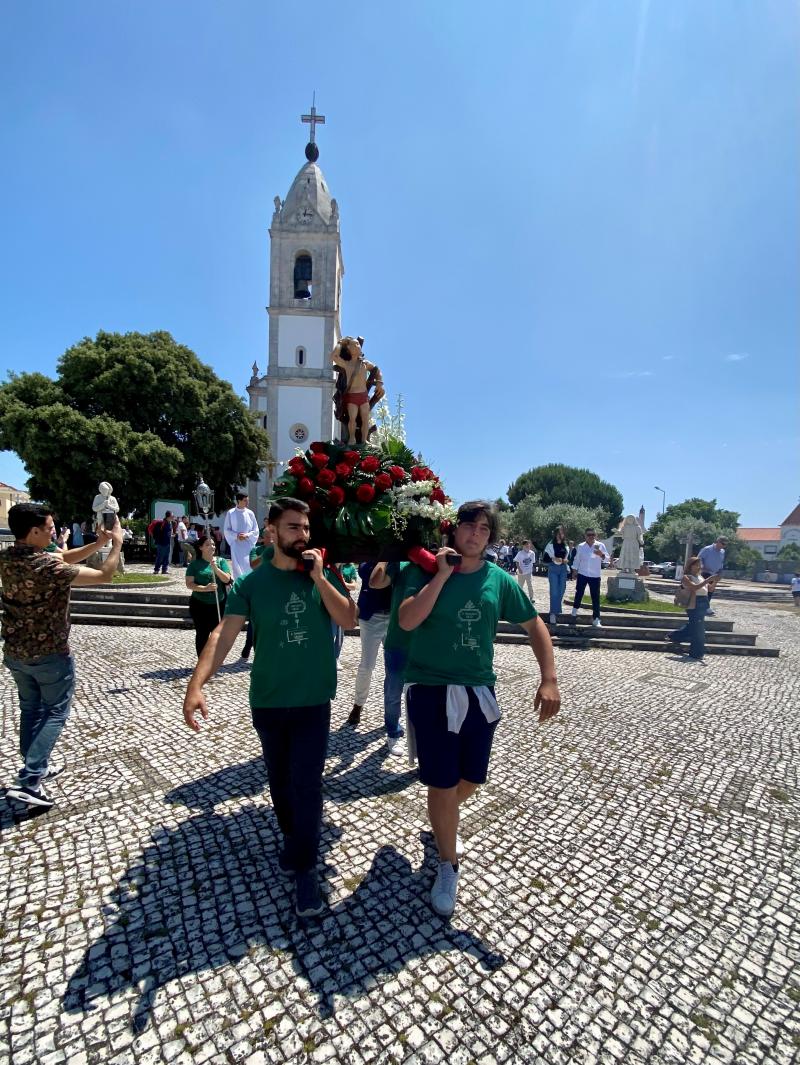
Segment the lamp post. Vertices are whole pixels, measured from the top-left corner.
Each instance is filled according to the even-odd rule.
[[[196,487],[193,493],[196,505],[198,509],[203,515],[205,523],[205,527],[206,537],[210,536],[210,526],[209,513],[213,512],[214,504],[214,492],[205,482],[202,475],[198,475],[199,479]],[[215,600],[219,622],[221,619],[221,615],[218,594],[217,596],[216,582],[213,578],[213,565],[212,568],[212,582],[214,585]]]
[[[662,509],[661,514],[663,515],[665,512],[665,496],[666,494],[664,489],[658,486],[654,486],[655,490],[662,492]]]

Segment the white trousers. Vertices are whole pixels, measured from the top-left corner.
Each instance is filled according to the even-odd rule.
[[[379,650],[387,631],[389,620],[389,613],[377,613],[368,619],[359,619],[361,646],[361,658],[356,676],[355,685],[354,703],[362,707],[366,704],[369,694],[372,676],[376,663]]]
[[[527,593],[530,599],[533,600],[534,596],[532,580],[532,573],[525,574],[519,573],[517,577],[519,585],[523,589],[527,588]]]

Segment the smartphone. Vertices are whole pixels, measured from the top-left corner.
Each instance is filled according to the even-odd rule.
[[[300,561],[304,572],[309,573],[313,571],[315,561],[313,557],[307,557],[303,556]]]
[[[115,525],[116,519],[116,514],[113,512],[103,512],[103,526],[106,531],[112,531]]]
[[[454,567],[461,564],[462,560],[462,555],[455,553],[445,555],[447,564]]]

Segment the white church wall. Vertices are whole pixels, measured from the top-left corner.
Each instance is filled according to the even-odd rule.
[[[296,353],[299,346],[305,350],[304,367],[318,369],[323,368],[325,319],[321,316],[311,315],[285,315],[281,314],[278,319],[278,365],[282,367],[297,367]]]
[[[279,460],[286,460],[294,455],[297,448],[306,450],[311,442],[321,438],[328,439],[331,434],[324,435],[321,425],[322,389],[317,385],[302,387],[295,385],[278,386],[278,419],[277,440],[272,442],[273,452]],[[290,435],[290,431],[294,425],[304,425],[308,431],[308,438],[304,441],[294,440]]]

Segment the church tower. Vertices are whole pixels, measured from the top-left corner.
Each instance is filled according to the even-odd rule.
[[[261,523],[266,515],[265,499],[298,447],[304,449],[314,440],[331,440],[334,434],[333,402],[334,372],[328,356],[340,338],[340,301],[343,272],[338,207],[317,164],[319,152],[315,142],[315,126],[326,121],[312,106],[310,115],[302,115],[302,121],[310,124],[310,140],[305,150],[307,162],[297,174],[284,201],[277,197],[270,229],[270,279],[268,315],[269,324],[267,366],[264,376],[254,362],[248,390],[251,410],[257,413],[270,438],[271,456],[258,481],[249,482],[250,504]]]

